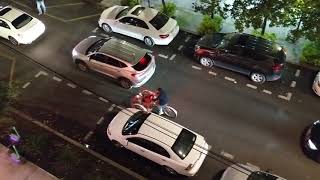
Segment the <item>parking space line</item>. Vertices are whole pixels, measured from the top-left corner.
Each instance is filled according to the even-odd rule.
[[[287,95],[288,96],[278,95],[278,98],[284,99],[285,100],[290,101],[291,97],[292,97],[292,93],[288,92]]]
[[[203,68],[196,66],[192,65],[193,70],[194,69],[201,70]]]
[[[73,3],[63,4],[48,6],[46,6],[47,10],[49,8],[54,8],[68,6],[82,5],[86,3],[83,2],[78,2],[80,3]]]
[[[189,41],[191,37],[190,36],[186,36],[188,37],[185,39],[185,42],[188,42]]]
[[[59,78],[58,77],[54,76],[52,79],[56,81],[61,82],[63,80]]]
[[[49,14],[47,13],[44,14],[44,15],[57,20],[62,22],[66,22],[67,21],[63,19]]]
[[[300,69],[297,69],[295,75],[297,77],[299,77],[300,73]]]
[[[24,89],[30,85],[32,83],[28,82],[24,84],[22,88]]]
[[[223,151],[222,150],[221,155],[224,155],[222,156],[226,157],[230,159],[234,159],[234,156],[233,155]]]
[[[109,108],[108,110],[109,112],[113,110],[116,105],[114,104],[112,104]]]
[[[93,93],[87,90],[82,90],[82,93],[89,95],[93,94]]]
[[[246,86],[253,89],[257,89],[257,86],[255,86],[251,84],[246,84]]]
[[[97,27],[93,30],[91,31],[94,33],[96,33],[99,28]]]
[[[236,83],[235,79],[225,76],[224,79],[232,82]]]
[[[262,93],[263,92],[270,95],[272,94],[272,92],[264,89],[263,89]]]
[[[167,56],[162,54],[158,54],[158,56],[166,59],[169,57]]]
[[[183,45],[180,45],[178,49],[180,51],[183,47]]]
[[[71,83],[67,83],[67,87],[68,86],[72,88],[76,88],[77,86],[76,85]]]
[[[290,87],[294,88],[296,85],[296,81],[292,81],[290,85]]]
[[[33,77],[37,78],[41,75],[43,75],[47,76],[48,74],[49,73],[42,71],[40,71]]]
[[[208,73],[214,76],[218,75],[217,74],[217,73],[210,71]]]
[[[12,2],[24,7],[29,9],[33,9],[32,8],[22,3],[12,0],[11,0]]]
[[[84,16],[77,18],[66,20],[64,21],[66,22],[71,22],[81,20],[90,18],[99,16],[102,14],[96,14],[92,15]]]
[[[173,54],[169,59],[169,60],[173,60],[176,56],[176,54]]]
[[[99,97],[98,99],[104,102],[109,103],[109,101],[108,100],[103,98],[104,97]]]
[[[104,117],[101,117],[96,124],[99,125],[104,121]]]
[[[93,131],[89,131],[84,138],[83,141],[86,141],[84,142],[88,141],[88,139],[95,133]]]

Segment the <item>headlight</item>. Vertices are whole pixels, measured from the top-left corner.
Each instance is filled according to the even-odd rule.
[[[72,51],[72,56],[77,56],[78,54],[78,53],[74,48]]]
[[[317,150],[317,148],[311,140],[309,138],[308,142],[308,146],[313,150]]]

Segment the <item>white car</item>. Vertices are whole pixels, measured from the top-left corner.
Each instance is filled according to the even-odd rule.
[[[312,88],[315,93],[319,96],[320,96],[320,71],[319,71],[316,76],[314,80]]]
[[[267,172],[261,171],[259,167],[247,164],[248,165],[240,164],[236,164],[232,165],[225,170],[220,180],[287,180],[283,178],[273,174],[271,174]]]
[[[22,11],[18,9],[11,6],[6,6],[0,10],[0,36],[4,38],[9,40],[12,44],[16,45],[21,44],[30,44],[35,40],[41,35],[43,34],[45,30],[45,26],[41,21]]]
[[[104,10],[98,22],[99,26],[106,32],[114,32],[129,36],[137,39],[142,40],[149,46],[158,45],[168,45],[174,38],[178,34],[179,30],[179,26],[177,25],[177,21],[154,9],[146,7],[139,5],[137,5],[130,9],[128,6],[114,6]]]
[[[192,176],[196,174],[200,168],[205,158],[208,153],[209,147],[204,138],[204,137],[180,125],[165,118],[152,113],[150,113],[131,108],[127,108],[120,111],[113,119],[109,125],[107,130],[107,134],[109,138],[116,146],[128,149],[160,165],[171,174],[181,174],[187,176]]]

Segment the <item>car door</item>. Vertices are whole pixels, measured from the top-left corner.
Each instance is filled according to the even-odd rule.
[[[8,39],[9,36],[12,36],[12,31],[9,26],[6,22],[0,19],[0,36],[4,38]]]
[[[150,37],[154,36],[152,35],[148,26],[143,20],[137,18],[133,18],[135,19],[136,31],[135,30],[136,38],[142,40],[143,40],[145,36],[150,36]]]
[[[118,20],[114,21],[113,30],[113,31],[127,36],[134,37],[135,37],[135,29],[134,29],[136,25],[134,19],[131,17],[123,17]]]

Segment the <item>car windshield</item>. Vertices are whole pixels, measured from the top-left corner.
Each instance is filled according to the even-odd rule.
[[[86,52],[86,55],[91,54],[96,52],[103,46],[105,42],[106,42],[111,38],[105,38],[101,39],[97,41],[88,48]]]
[[[252,173],[251,173],[247,179],[248,180],[276,180],[279,178],[273,175],[269,174],[259,171],[256,171]]]
[[[158,12],[156,16],[152,19],[150,20],[150,24],[158,30],[160,29],[168,22],[169,18],[169,17],[162,13]]]
[[[144,111],[138,111],[130,117],[124,126],[122,132],[123,135],[130,135],[137,134],[141,126],[144,122],[149,116],[152,113],[148,113]]]
[[[0,11],[0,16],[2,16],[11,10],[12,9],[8,7],[3,9]]]
[[[21,15],[14,20],[12,21],[12,25],[17,29],[19,29],[29,23],[33,18],[30,16],[26,14],[23,14]]]
[[[177,139],[174,144],[173,143],[172,150],[182,159],[184,159],[189,153],[193,147],[194,144],[196,140],[196,135],[188,130],[183,128],[179,135]]]
[[[129,7],[124,9],[118,13],[115,19],[118,19],[124,16],[129,12],[130,8]]]

